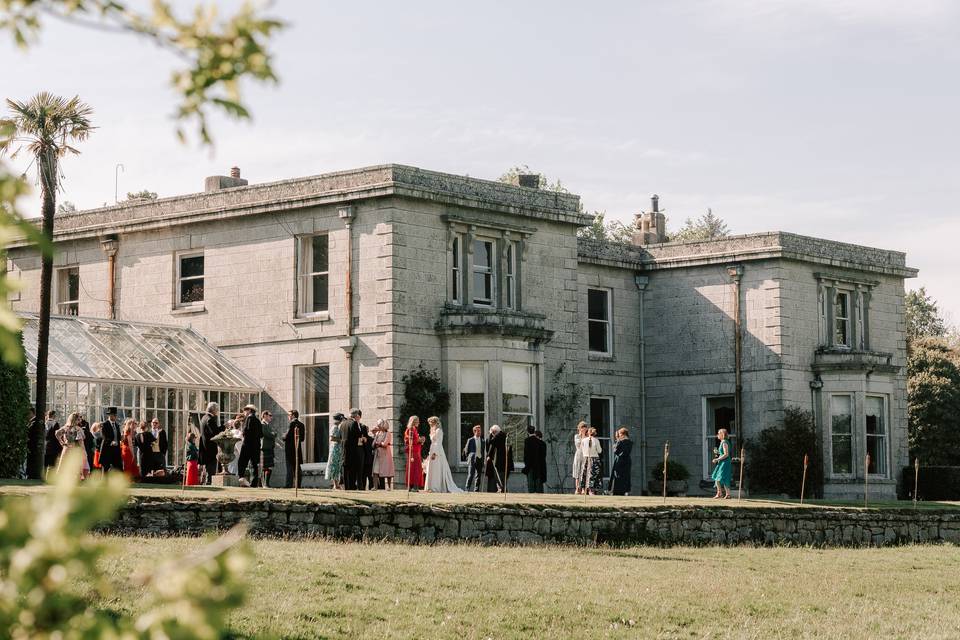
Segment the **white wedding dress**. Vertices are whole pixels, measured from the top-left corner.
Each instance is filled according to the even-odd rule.
[[[438,429],[431,434],[431,444],[426,466],[426,491],[438,493],[458,493],[463,491],[455,483],[448,463],[443,445],[443,436],[442,429]]]

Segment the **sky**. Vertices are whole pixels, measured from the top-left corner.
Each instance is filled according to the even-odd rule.
[[[673,228],[711,208],[736,234],[781,230],[906,252],[908,264],[921,270],[907,288],[926,287],[950,322],[960,325],[960,286],[957,282],[960,190],[960,85],[960,4],[951,0],[702,0],[466,2],[406,1],[304,2],[281,0],[265,10],[288,24],[273,42],[278,85],[246,84],[243,97],[255,116],[250,123],[213,119],[214,149],[177,142],[171,117],[176,100],[168,77],[179,61],[167,52],[131,35],[109,34],[47,20],[40,42],[26,53],[0,39],[0,96],[24,99],[41,90],[79,96],[94,108],[97,131],[81,146],[82,156],[65,160],[62,198],[84,209],[114,202],[114,195],[147,188],[163,197],[201,191],[205,175],[225,174],[236,164],[253,184],[389,162],[491,179],[523,163],[579,194],[587,211],[605,211],[608,219],[631,221],[656,192]],[[35,196],[22,204],[28,215],[39,211]],[[221,2],[225,13],[238,4]]]

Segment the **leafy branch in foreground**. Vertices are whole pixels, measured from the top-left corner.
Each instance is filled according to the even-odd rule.
[[[262,17],[251,3],[246,3],[232,16],[220,20],[215,4],[197,5],[191,17],[186,19],[177,17],[173,1],[153,0],[150,11],[139,11],[113,0],[0,0],[0,29],[9,30],[18,46],[26,48],[36,41],[42,26],[42,18],[50,17],[93,29],[134,33],[144,36],[180,57],[186,64],[173,72],[170,82],[180,98],[175,115],[177,122],[195,121],[200,139],[204,145],[212,143],[208,123],[211,106],[236,119],[248,119],[251,114],[241,98],[239,81],[244,78],[277,82],[272,63],[272,55],[267,48],[270,37],[284,25],[277,19]],[[187,139],[182,124],[178,124],[176,132],[181,141]]]
[[[0,510],[0,626],[11,639],[148,639],[165,638],[209,640],[221,637],[227,614],[243,602],[244,588],[241,577],[251,557],[241,542],[245,531],[236,528],[191,556],[172,561],[135,581],[150,591],[141,599],[145,606],[133,616],[98,609],[96,602],[105,600],[114,590],[97,564],[105,549],[88,532],[97,524],[111,519],[126,499],[127,481],[122,474],[112,473],[105,478],[93,477],[79,484],[82,451],[76,449],[65,461],[52,489],[29,498],[17,497],[5,499]],[[90,585],[86,595],[77,589],[78,584]]]

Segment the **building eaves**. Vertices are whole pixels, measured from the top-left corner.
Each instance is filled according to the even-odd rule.
[[[769,259],[786,259],[910,278],[917,276],[917,269],[906,266],[906,255],[902,252],[881,249],[776,231],[735,236],[714,240],[655,244],[642,247],[583,239],[578,240],[578,257],[581,262],[638,270],[654,270]]]
[[[56,222],[55,239],[62,241],[113,233],[148,230],[163,227],[282,211],[389,196],[396,196],[441,202],[457,206],[493,210],[522,217],[544,219],[582,226],[590,225],[592,218],[580,212],[579,196],[523,187],[492,181],[425,170],[404,165],[388,164],[313,176],[191,194],[149,201],[141,201],[59,215]]]

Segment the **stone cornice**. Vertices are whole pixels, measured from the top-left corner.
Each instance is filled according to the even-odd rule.
[[[496,211],[524,218],[543,219],[581,226],[589,225],[592,219],[579,211],[579,196],[516,186],[498,182],[425,170],[403,165],[389,164],[295,179],[232,188],[148,201],[133,202],[57,216],[55,241],[63,241],[95,237],[108,233],[124,233],[267,213],[275,213],[317,206],[391,196],[434,201],[456,206]],[[24,242],[14,242],[9,246],[22,246]]]
[[[915,277],[918,270],[906,266],[904,253],[781,232],[770,232],[727,237],[716,240],[656,244],[642,247],[580,239],[578,243],[579,262],[647,271],[654,270],[770,259],[784,259],[902,277]]]

